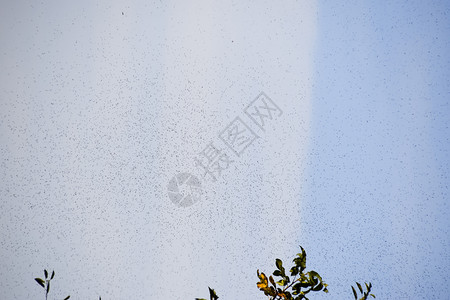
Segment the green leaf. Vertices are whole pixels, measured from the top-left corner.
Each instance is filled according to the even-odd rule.
[[[65,298],[63,299],[66,300],[70,298],[70,297],[70,295]]]
[[[371,297],[376,298],[374,294],[370,294],[370,296],[373,296]]]
[[[45,281],[43,279],[39,278],[35,278],[36,282],[42,286],[44,289],[45,287]]]
[[[281,271],[283,267],[282,265],[282,261],[281,260],[277,258],[276,261],[276,267]]]
[[[269,276],[269,280],[272,285],[275,286],[276,286],[275,282],[272,276]]]
[[[274,276],[282,276],[282,274],[279,270],[275,270],[273,273]]]
[[[293,285],[292,289],[296,292],[297,292],[297,295],[301,290],[301,284],[302,283],[298,282],[297,283]]]
[[[314,291],[318,291],[322,290],[323,286],[322,282],[319,282],[319,284],[313,287],[312,290]]]
[[[215,291],[209,287],[208,286],[210,294],[210,299],[212,300],[216,300],[220,297],[217,296]]]
[[[45,280],[46,279],[48,278],[48,273],[46,269],[44,269]]]
[[[306,269],[306,252],[303,247],[300,246],[302,253],[296,254],[300,257],[298,257],[298,261],[296,261],[296,265],[300,267],[300,272],[303,272],[304,269]]]
[[[291,275],[291,276],[295,276],[298,275],[299,271],[298,267],[296,266],[295,266],[290,269]]]
[[[281,286],[286,286],[287,285],[287,281],[284,279],[281,280],[277,282],[275,282]]]
[[[315,289],[316,286],[322,284],[322,279],[320,275],[316,272],[312,270],[306,274],[309,274],[309,281],[314,291],[319,291]]]
[[[361,293],[363,293],[363,290],[361,285],[359,284],[361,283],[356,282],[357,285]]]
[[[52,270],[52,274],[50,279],[53,279],[55,274],[54,270],[53,272]]]
[[[47,287],[46,292],[48,295],[50,288],[50,281],[47,281]]]
[[[353,286],[352,287],[353,293],[356,300],[357,300],[357,293]]]

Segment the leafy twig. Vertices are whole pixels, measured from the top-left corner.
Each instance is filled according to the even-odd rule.
[[[41,278],[35,278],[35,280],[40,286],[44,288],[45,292],[45,299],[47,300],[50,289],[50,283],[53,278],[54,278],[55,274],[54,270],[49,278],[48,274],[49,275],[47,270],[45,268],[44,271],[44,276],[45,280]],[[70,295],[65,298],[64,299],[64,300],[68,300],[70,297]]]

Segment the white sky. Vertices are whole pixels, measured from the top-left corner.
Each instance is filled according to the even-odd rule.
[[[56,271],[51,293],[56,300],[69,295],[77,299],[174,299],[191,299],[208,296],[207,286],[214,287],[222,299],[264,299],[256,287],[256,269],[271,273],[276,256],[288,264],[302,245],[308,253],[308,268],[318,271],[329,285],[330,294],[311,295],[312,299],[350,299],[353,281],[371,281],[378,299],[444,299],[447,295],[449,255],[448,189],[449,161],[450,31],[449,6],[445,2],[399,1],[348,1],[338,4],[328,1],[226,1],[134,1],[126,4],[108,1],[50,2],[16,1],[4,5],[0,13],[0,275],[0,299],[36,299],[44,296],[43,291],[33,280],[45,268]],[[203,193],[197,203],[185,208],[174,205],[166,194],[169,181],[179,172],[188,172],[201,179]],[[235,161],[213,182],[195,166],[195,158],[211,141]],[[228,150],[218,135],[238,116],[259,136],[239,157]],[[263,91],[284,112],[267,122],[263,132],[243,111]]]

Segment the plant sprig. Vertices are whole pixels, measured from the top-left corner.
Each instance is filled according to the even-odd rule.
[[[371,291],[372,285],[369,281],[368,285],[367,283],[365,283],[366,291],[364,292],[362,287],[360,283],[356,282],[356,284],[362,296],[359,300],[367,300],[369,296],[376,298],[375,295],[374,295],[370,293]],[[358,300],[358,295],[356,290],[352,285],[352,289],[355,300]]]
[[[210,287],[208,287],[210,295],[210,300],[217,300],[219,298],[213,288],[212,290]],[[206,300],[208,299],[200,298],[195,298],[195,300]]]
[[[293,259],[294,265],[290,270],[290,276],[286,275],[286,271],[281,260],[277,258],[275,262],[276,270],[268,278],[264,273],[260,273],[257,269],[257,275],[260,280],[257,284],[257,287],[271,300],[285,299],[286,300],[298,300],[302,299],[309,300],[306,296],[309,292],[314,291],[314,292],[321,291],[328,293],[327,284],[323,282],[322,278],[316,271],[303,272],[306,268],[306,251],[300,246],[302,252],[297,254],[297,257]],[[280,277],[281,279],[275,282],[273,276]]]
[[[40,286],[44,288],[45,292],[45,299],[47,300],[50,289],[50,283],[53,278],[54,278],[55,274],[54,270],[53,270],[51,275],[50,278],[48,272],[45,268],[44,270],[44,276],[45,280],[41,278],[35,278],[35,280]],[[68,300],[70,297],[70,295],[65,298],[64,299],[64,300]]]

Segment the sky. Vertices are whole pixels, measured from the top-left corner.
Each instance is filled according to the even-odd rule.
[[[310,299],[352,299],[351,284],[370,281],[377,299],[448,299],[449,258],[450,88],[450,5],[444,1],[279,1],[198,1],[107,1],[49,2],[17,1],[4,4],[0,14],[0,275],[0,299],[43,299],[46,293],[33,279],[43,276],[43,269],[56,270],[49,299],[99,299],[191,299],[208,296],[208,286],[215,288],[221,299],[265,299],[256,286],[256,269],[269,274],[275,269],[275,258],[280,258],[288,266],[302,245],[308,254],[307,270],[316,270],[329,285],[329,294],[318,293]]]

